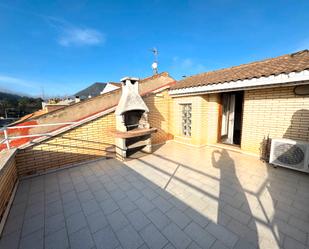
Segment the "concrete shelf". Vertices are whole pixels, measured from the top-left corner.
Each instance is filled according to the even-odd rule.
[[[147,129],[136,129],[129,131],[124,132],[115,130],[116,131],[112,131],[112,134],[117,138],[129,138],[141,136],[148,135],[157,132],[157,128],[151,128]]]

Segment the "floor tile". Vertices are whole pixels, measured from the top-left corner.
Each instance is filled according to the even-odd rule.
[[[90,231],[92,232],[90,233],[94,233],[103,228],[107,226],[108,226],[108,222],[105,215],[104,215],[102,211],[97,211],[97,212],[90,214],[92,215],[86,216],[86,217]]]
[[[118,247],[120,243],[119,242],[112,229],[109,226],[102,229],[93,234],[93,236],[97,249],[113,249]]]
[[[224,244],[229,247],[233,247],[236,243],[238,239],[238,237],[234,234],[222,226],[218,224],[211,223],[204,229],[219,240]]]
[[[63,209],[62,202],[61,200],[58,200],[51,203],[48,203],[45,207],[45,217],[49,217],[60,213],[63,213]]]
[[[110,198],[110,196],[107,191],[102,188],[103,189],[98,190],[94,192],[93,193],[95,197],[95,199],[98,203],[103,201],[109,198]]]
[[[132,212],[128,214],[127,213],[127,218],[128,218],[130,222],[137,231],[141,230],[144,227],[149,224],[150,224],[150,220],[143,214],[143,212],[138,209],[137,209]]]
[[[129,224],[129,223],[128,219],[124,216],[120,210],[118,210],[113,213],[107,216],[107,219],[109,223],[113,229],[115,231],[116,231],[124,227]]]
[[[83,211],[86,216],[87,216],[95,212],[100,210],[100,207],[95,199],[91,199],[93,200],[90,200],[86,202],[81,203],[81,206]]]
[[[147,216],[158,229],[161,230],[167,226],[167,225],[171,223],[171,220],[162,212],[158,209],[154,209],[148,213]]]
[[[207,232],[200,226],[194,222],[191,222],[184,230],[185,233],[193,240],[202,248],[207,249],[205,248],[210,248],[214,243],[216,239],[212,235]]]
[[[25,220],[22,229],[22,237],[23,237],[36,231],[44,228],[44,216],[43,214],[39,214],[39,215],[33,217],[29,219]]]
[[[150,201],[146,198],[144,197],[143,197],[139,198],[139,199],[135,201],[135,203],[138,207],[139,209],[145,213],[147,213],[151,211],[151,210],[155,208],[154,204],[150,203],[152,202]]]
[[[69,238],[71,249],[90,249],[94,247],[95,245],[90,232],[87,227],[82,229],[70,235]]]
[[[44,245],[44,237],[43,239],[44,234],[44,230],[42,229],[39,230],[21,238],[19,246],[20,249],[43,249]]]
[[[82,212],[82,209],[79,201],[77,200],[70,202],[66,204],[64,204],[64,213],[65,217],[69,217],[74,214],[80,212]]]
[[[137,206],[127,197],[123,199],[122,199],[118,201],[117,200],[118,205],[123,213],[127,214],[131,212],[137,208]]]
[[[147,245],[150,249],[160,249],[164,247],[168,242],[168,241],[159,231],[153,224],[150,224],[148,225],[140,231],[140,233]]]
[[[176,224],[182,229],[188,225],[192,220],[191,218],[190,218],[181,211],[176,208],[172,208],[165,214]]]
[[[64,249],[69,248],[69,244],[66,230],[65,229],[61,229],[56,232],[52,233],[45,237],[45,249]]]
[[[109,198],[110,199],[107,199],[100,203],[101,208],[106,216],[107,215],[108,215],[114,212],[119,209],[119,207],[115,201],[113,199]]]
[[[53,216],[51,216],[45,219],[45,234],[47,235],[55,232],[61,229],[65,228],[65,219],[63,214],[61,213]]]
[[[205,227],[209,224],[210,220],[202,214],[192,208],[187,208],[184,212],[187,216],[191,218],[192,220],[198,224],[203,227]]]
[[[167,239],[178,249],[184,249],[188,247],[192,240],[176,225],[174,223],[170,223],[166,228],[164,228],[162,232]]]
[[[86,202],[90,200],[94,199],[94,197],[92,193],[88,190],[87,190],[77,193],[78,199],[79,197],[80,202]]]
[[[140,247],[144,242],[140,236],[131,225],[130,227],[130,225],[126,227],[118,231],[117,231],[116,235],[118,238],[122,246],[123,247],[127,249],[136,249]]]
[[[3,235],[7,235],[14,232],[21,230],[23,225],[24,220],[24,216],[22,215],[18,215],[20,216],[12,217],[9,216],[7,220],[3,231]]]
[[[66,219],[66,226],[69,234],[71,234],[87,226],[86,218],[82,212],[78,212],[80,213],[76,213]]]
[[[3,249],[17,249],[19,244],[20,236],[21,231],[17,231],[1,237],[0,242],[0,248]]]
[[[164,213],[171,209],[173,206],[170,202],[164,199],[163,197],[159,196],[155,198],[152,201],[152,203]]]

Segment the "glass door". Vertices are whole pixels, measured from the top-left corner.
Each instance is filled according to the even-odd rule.
[[[222,108],[221,129],[221,140],[224,144],[225,143],[233,144],[234,126],[235,108],[235,94],[233,94],[227,93],[222,95]]]

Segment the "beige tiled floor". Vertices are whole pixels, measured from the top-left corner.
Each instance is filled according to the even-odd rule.
[[[275,169],[266,165],[255,158],[234,152],[207,147],[199,149],[171,142],[161,147],[150,155],[122,163],[113,159],[99,161],[22,181],[18,189],[0,244],[0,248],[166,248],[276,248],[308,248],[309,218],[309,175],[281,168]]]
[[[309,225],[309,175],[282,168],[274,168],[265,164],[254,157],[234,152],[208,147],[198,149],[174,143],[164,145],[151,155],[126,163],[133,169],[173,195],[180,204],[189,206],[196,212],[194,216],[201,215],[209,219],[212,223],[221,225],[238,236],[240,245],[248,242],[261,248],[302,248],[309,247],[308,241]],[[216,230],[213,234],[219,241],[221,236],[220,230]],[[205,230],[209,231],[206,225]],[[199,223],[199,218],[195,221]],[[248,248],[244,244],[243,248]]]

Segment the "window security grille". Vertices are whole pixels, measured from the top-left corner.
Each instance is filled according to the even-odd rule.
[[[182,134],[185,136],[191,136],[191,125],[192,109],[192,105],[190,104],[182,104]]]

